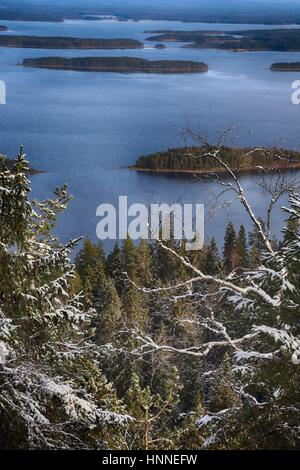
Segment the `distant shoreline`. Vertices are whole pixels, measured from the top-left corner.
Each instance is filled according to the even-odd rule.
[[[33,22],[44,22],[61,23],[65,20],[87,21],[91,21],[95,20],[102,21],[113,19],[116,21],[125,22],[151,21],[154,22],[163,21],[183,23],[230,24],[253,24],[270,26],[275,25],[287,26],[300,24],[300,12],[298,8],[294,11],[285,10],[281,11],[259,11],[255,8],[252,8],[248,11],[229,12],[222,7],[219,11],[213,11],[209,8],[196,7],[188,8],[183,7],[172,9],[152,10],[137,4],[134,8],[123,6],[115,8],[108,3],[91,8],[87,7],[83,9],[70,6],[50,6],[46,8],[42,8],[37,5],[31,9],[19,5],[0,9],[0,22],[4,21]]]
[[[128,170],[146,173],[165,174],[191,175],[195,174],[196,175],[209,176],[214,174],[219,175],[226,174],[227,170],[219,168],[209,170],[195,169],[196,170],[188,169],[167,169],[165,168],[161,169],[145,168],[133,165],[131,165],[124,168]],[[285,163],[287,164],[276,165],[268,167],[260,167],[260,166],[237,168],[231,168],[232,171],[240,173],[249,174],[255,174],[259,173],[263,171],[274,172],[278,170],[300,169],[300,163]]]

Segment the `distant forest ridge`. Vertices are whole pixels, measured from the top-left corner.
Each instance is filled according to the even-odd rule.
[[[74,58],[50,57],[38,58],[24,59],[22,65],[26,67],[34,67],[54,69],[82,71],[101,72],[108,72],[131,73],[135,72],[150,73],[198,73],[208,71],[208,65],[202,62],[169,60],[151,61],[142,58],[126,57],[94,57]]]
[[[135,165],[129,168],[144,171],[171,172],[178,173],[197,173],[201,174],[220,173],[225,172],[224,167],[220,164],[212,156],[201,156],[212,150],[204,146],[200,147],[193,146],[170,149],[164,152],[158,152],[145,156],[140,156],[137,160]],[[255,148],[232,148],[223,146],[220,150],[220,154],[224,160],[233,171],[257,171],[261,169],[292,168],[296,168],[300,166],[300,153],[292,150],[269,148],[253,149]]]
[[[64,18],[77,19],[88,19],[94,16],[116,16],[120,21],[133,20],[162,20],[190,22],[249,24],[300,24],[300,6],[296,4],[292,7],[284,2],[278,3],[271,6],[263,5],[259,2],[239,2],[238,9],[234,2],[221,2],[213,8],[211,2],[197,2],[193,5],[188,4],[183,0],[178,4],[165,4],[162,0],[158,7],[153,4],[128,4],[124,5],[124,1],[120,1],[118,5],[112,2],[102,3],[95,2],[92,4],[86,1],[78,2],[63,1],[48,3],[41,2],[33,4],[26,2],[14,2],[5,0],[0,3],[4,7],[0,9],[0,20],[62,22]]]
[[[7,26],[1,25],[0,26],[0,31],[7,31],[8,30]]]
[[[147,38],[148,41],[171,42],[180,42],[187,43],[182,47],[195,48],[210,48],[227,50],[254,51],[300,51],[300,29],[279,29],[265,30],[261,29],[253,30],[223,32],[221,31],[159,31],[153,31],[154,35]]]
[[[55,37],[33,36],[5,35],[0,35],[0,47],[32,48],[55,49],[139,49],[144,48],[144,44],[138,40],[130,39],[101,39],[87,38],[65,37]]]
[[[10,21],[26,21],[49,22],[63,22],[63,16],[54,12],[53,9],[38,8],[31,6],[30,8],[25,6],[17,8],[13,7],[8,4],[5,8],[4,4],[0,10],[0,19]],[[1,2],[2,5],[5,2]]]

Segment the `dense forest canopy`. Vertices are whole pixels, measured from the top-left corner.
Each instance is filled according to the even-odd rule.
[[[225,232],[223,251],[219,250],[214,240],[208,240],[202,250],[187,254],[183,244],[174,240],[148,242],[144,239],[136,246],[129,238],[106,255],[101,244],[85,240],[73,265],[68,258],[78,239],[62,245],[52,233],[58,215],[70,201],[66,186],[56,189],[54,198],[46,201],[29,201],[30,183],[25,175],[28,166],[22,148],[11,173],[1,157],[0,186],[0,444],[1,449],[175,449],[299,449],[299,373],[300,359],[299,314],[300,297],[299,288],[299,241],[300,199],[290,187],[289,207],[284,209],[287,217],[281,240],[273,240],[267,222],[255,217],[237,180],[233,176],[232,183],[254,226],[249,235],[243,226],[236,228],[229,222]]]

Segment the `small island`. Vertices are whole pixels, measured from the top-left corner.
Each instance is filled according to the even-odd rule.
[[[208,65],[202,62],[186,61],[164,60],[150,61],[141,58],[127,57],[91,57],[73,58],[51,57],[24,59],[22,63],[23,67],[33,67],[53,69],[96,72],[136,73],[134,72],[148,73],[173,74],[186,73],[202,73],[208,71]]]
[[[144,48],[144,44],[138,40],[130,39],[98,39],[88,38],[66,37],[27,36],[11,35],[0,35],[0,47],[31,48],[54,49],[140,49]]]
[[[154,35],[147,38],[147,41],[156,42],[179,42],[186,43],[181,47],[190,48],[197,48],[201,49],[206,48],[226,50],[241,51],[300,51],[300,29],[280,29],[264,30],[257,30],[231,31],[227,32],[221,31],[208,31],[204,30],[194,31],[170,31],[166,30],[158,31],[153,31]]]
[[[300,72],[300,62],[295,62],[293,63],[273,63],[270,68],[272,71],[287,72]]]
[[[143,172],[164,173],[191,174],[209,175],[210,174],[221,174],[226,172],[223,166],[210,156],[201,156],[211,150],[203,146],[204,147],[186,147],[170,149],[164,152],[158,152],[145,156],[140,156],[134,165],[129,167],[129,169]],[[292,150],[280,149],[263,149],[239,148],[221,147],[220,154],[222,158],[233,171],[249,173],[254,172],[260,172],[264,170],[273,170],[295,168],[300,168],[300,153]],[[275,159],[273,155],[280,155],[280,159]]]
[[[0,26],[0,32],[5,31],[7,31],[8,30],[7,26],[1,25]]]

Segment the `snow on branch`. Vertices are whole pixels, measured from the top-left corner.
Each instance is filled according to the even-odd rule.
[[[165,352],[188,355],[194,356],[200,358],[208,356],[211,351],[216,348],[230,347],[234,349],[238,349],[238,345],[242,343],[253,339],[258,336],[258,332],[254,332],[246,335],[240,338],[232,339],[227,336],[225,340],[213,341],[201,344],[202,345],[183,348],[177,348],[169,345],[159,344],[154,341],[151,337],[137,333],[133,333],[134,338],[142,345],[130,351],[133,355],[142,356],[154,353],[155,352]]]

